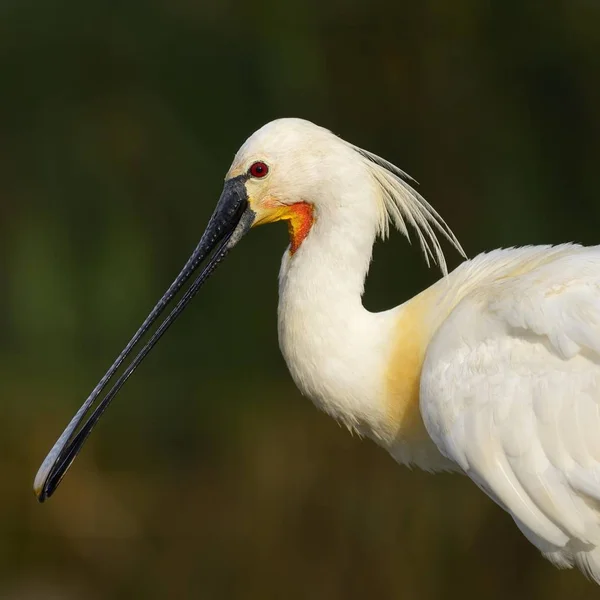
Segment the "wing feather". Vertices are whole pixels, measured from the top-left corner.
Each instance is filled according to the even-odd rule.
[[[525,535],[556,563],[569,566],[574,562],[595,579],[600,581],[600,249],[574,248],[573,253],[556,254],[555,259],[489,279],[465,294],[439,328],[429,345],[421,379],[421,410],[428,431],[441,452],[459,465],[478,485],[511,514]]]

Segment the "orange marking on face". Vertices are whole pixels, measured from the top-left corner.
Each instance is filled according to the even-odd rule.
[[[288,228],[290,239],[290,251],[292,255],[296,252],[308,234],[314,222],[313,210],[313,206],[306,202],[300,202],[290,206],[288,221]]]
[[[314,222],[313,205],[306,202],[300,202],[289,205],[285,205],[270,196],[261,201],[258,205],[253,208],[257,214],[257,219],[254,224],[255,225],[270,223],[283,220],[288,222],[288,228],[290,239],[290,253],[293,255],[299,248],[307,236]]]

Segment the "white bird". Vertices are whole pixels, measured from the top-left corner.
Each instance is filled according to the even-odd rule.
[[[576,566],[600,584],[600,248],[571,244],[495,250],[466,261],[448,275],[437,235],[441,234],[462,254],[461,246],[439,214],[408,184],[406,175],[392,164],[337,137],[329,131],[301,119],[279,119],[260,128],[240,148],[227,175],[223,193],[203,237],[186,266],[58,440],[38,472],[34,489],[41,502],[53,493],[95,423],[124,382],[226,254],[252,226],[282,220],[289,224],[290,244],[283,256],[279,279],[278,333],[281,350],[297,387],[326,413],[385,448],[399,463],[431,470],[451,470],[464,473],[509,514],[529,541],[558,567]],[[439,263],[444,276],[427,290],[391,310],[372,314],[363,307],[361,298],[376,236],[386,237],[391,223],[407,236],[407,224],[414,228],[426,257]],[[183,284],[203,261],[208,261],[182,299],[99,404],[90,419],[83,421],[108,381]]]

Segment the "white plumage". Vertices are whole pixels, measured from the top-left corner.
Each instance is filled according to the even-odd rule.
[[[300,119],[280,119],[264,126],[246,141],[233,160],[219,203],[192,257],[69,424],[41,466],[33,486],[41,502],[53,493],[93,427],[120,388],[221,260],[252,225],[287,220],[291,239],[280,269],[278,324],[280,347],[295,383],[316,405],[352,429],[375,440],[399,462],[431,470],[462,471],[514,518],[524,535],[559,567],[577,566],[600,584],[600,247],[585,248],[570,244],[497,250],[465,262],[448,275],[437,233],[442,235],[462,254],[460,244],[435,210],[410,187],[401,171],[385,160],[349,144],[322,128]],[[439,264],[444,277],[429,288],[396,308],[375,314],[365,310],[361,301],[375,237],[386,235],[391,223],[408,236],[407,224],[414,228],[425,255]],[[206,265],[172,311],[88,416],[101,392],[185,282],[204,260]],[[401,261],[394,276],[402,277]]]
[[[449,279],[464,288],[460,300],[442,323],[429,344],[421,378],[421,409],[427,430],[440,451],[456,464],[502,507],[510,512],[522,532],[551,560],[559,566],[577,565],[597,580],[600,574],[600,417],[600,249],[566,245],[555,247],[536,247],[492,252],[463,264]]]
[[[314,222],[298,250],[284,254],[280,276],[279,329],[280,345],[291,374],[302,392],[329,414],[385,447],[398,461],[431,470],[446,469],[462,471],[508,512],[528,539],[559,567],[576,565],[598,582],[600,575],[600,247],[586,248],[571,244],[498,250],[470,259],[415,298],[391,310],[373,314],[362,307],[361,298],[375,236],[385,231],[388,217],[403,231],[407,222],[416,228],[425,252],[444,265],[433,227],[439,230],[460,250],[460,246],[439,216],[399,177],[402,173],[387,162],[346,143],[325,130],[304,121],[287,119],[270,123],[251,137],[237,155],[229,175],[245,172],[252,160],[264,160],[271,169],[268,179],[247,182],[250,204],[261,222],[286,219],[294,220],[280,207],[302,202],[314,206]],[[277,219],[268,215],[278,205]]]

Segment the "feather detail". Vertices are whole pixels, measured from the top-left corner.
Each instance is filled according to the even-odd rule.
[[[415,230],[428,267],[431,261],[439,266],[444,275],[448,274],[446,260],[437,235],[439,232],[466,259],[466,255],[458,240],[448,225],[435,209],[409,184],[407,180],[415,181],[409,175],[388,161],[372,153],[350,144],[353,149],[361,156],[365,165],[378,185],[381,192],[381,214],[378,234],[385,239],[388,235],[390,222],[410,241],[407,223]]]

